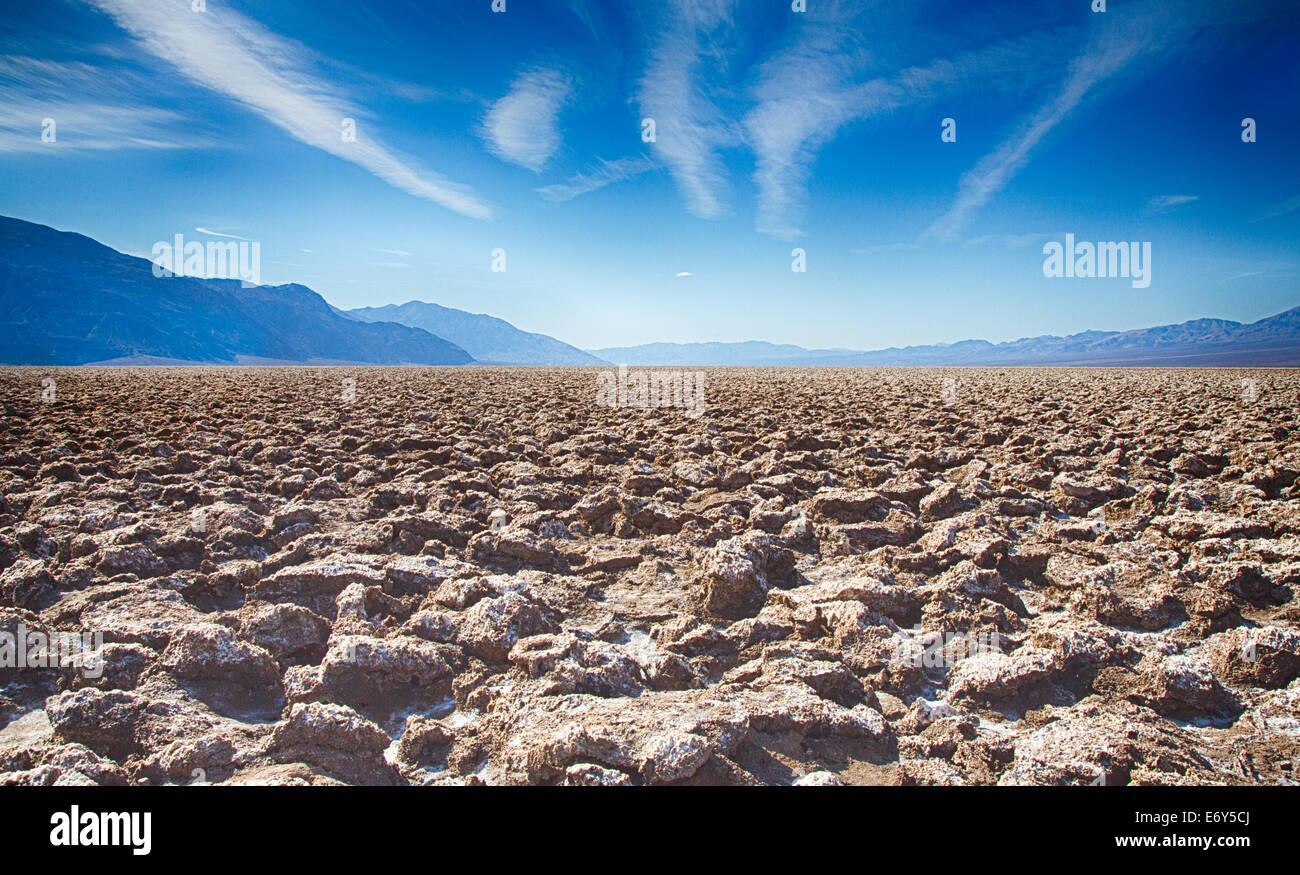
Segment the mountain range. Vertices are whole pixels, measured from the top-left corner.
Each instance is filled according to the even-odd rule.
[[[1215,318],[1129,331],[1088,331],[1063,337],[1048,335],[998,343],[981,340],[880,350],[814,349],[756,341],[733,343],[663,343],[582,350],[545,335],[523,331],[498,318],[419,301],[345,311],[333,307],[304,285],[246,286],[238,280],[156,275],[151,260],[120,253],[86,236],[12,218],[0,216],[0,364],[55,365],[102,364],[465,364],[701,366],[981,366],[1075,365],[1098,366],[1300,366],[1300,307],[1248,324]]]
[[[814,349],[752,341],[733,343],[658,343],[629,347],[592,349],[587,351],[607,361],[644,366],[1177,366],[1300,366],[1300,307],[1248,324],[1219,319],[1199,319],[1172,325],[1126,331],[1088,331],[1066,336],[1046,335],[995,344],[981,340],[869,351]]]
[[[393,323],[361,323],[339,316],[320,295],[300,284],[243,287],[241,281],[178,276],[156,277],[150,260],[122,254],[87,237],[7,217],[0,220],[0,364],[71,365],[94,363],[133,364],[277,364],[281,363],[462,364],[473,361],[465,349],[425,331]]]
[[[609,362],[546,335],[522,331],[504,320],[489,315],[475,314],[422,301],[411,301],[404,304],[360,308],[341,312],[345,316],[365,322],[393,322],[427,331],[461,346],[478,362],[486,364],[571,365],[601,365]]]

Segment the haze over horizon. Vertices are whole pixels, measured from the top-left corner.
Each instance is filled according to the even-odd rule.
[[[302,282],[342,309],[419,300],[497,317],[585,349],[659,342],[761,341],[853,350],[1143,328],[1205,317],[1251,322],[1296,306],[1300,259],[1300,114],[1295,113],[1300,67],[1292,52],[1300,11],[1287,2],[1136,2],[1093,13],[1087,3],[814,3],[798,14],[788,4],[676,3],[634,12],[580,0],[543,4],[417,4],[402,2],[277,3],[211,2],[197,14],[185,0],[60,0],[37,7],[5,1],[0,42],[0,146],[7,168],[0,213],[73,231],[146,258],[156,240],[259,240],[264,284]],[[1127,279],[1046,279],[1041,245],[1070,233],[1085,241],[1151,241],[1152,285],[1136,290]],[[807,273],[790,271],[793,247],[807,250]],[[957,142],[941,142],[941,119],[956,118]],[[1258,141],[1242,142],[1242,118],[1256,119]],[[339,137],[341,119],[356,119],[356,142]],[[642,142],[642,118],[656,119],[656,142]],[[507,271],[491,271],[492,250],[507,251]],[[57,121],[57,141],[42,141],[43,119]]]

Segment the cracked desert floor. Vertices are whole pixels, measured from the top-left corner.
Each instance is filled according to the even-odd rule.
[[[597,370],[497,368],[0,369],[0,784],[312,783],[405,784],[1295,784],[1300,755],[1300,514],[1299,371],[994,369],[705,369],[705,413],[596,406]],[[71,658],[45,660],[16,646],[76,631],[94,643]]]

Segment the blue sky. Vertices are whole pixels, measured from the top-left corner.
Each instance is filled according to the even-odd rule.
[[[491,12],[491,0],[210,0],[196,13],[190,0],[0,0],[0,213],[84,233],[121,250],[147,256],[156,241],[217,239],[196,229],[260,241],[263,283],[303,282],[342,308],[420,299],[495,316],[587,348],[648,342],[764,339],[807,346],[863,348],[1146,326],[1208,316],[1250,321],[1300,304],[1300,7],[1291,0],[1111,0],[1100,14],[1085,0],[850,2],[810,0],[800,13],[786,0],[603,2],[596,0],[507,0],[505,13]],[[1045,278],[1043,244],[1069,233],[1084,241],[1151,241],[1151,286],[1136,290],[1128,280]],[[1241,142],[1244,117],[1256,119],[1257,142]],[[807,272],[790,271],[794,247],[806,250]],[[956,142],[941,142],[942,119],[956,119]],[[43,118],[56,120],[56,142],[41,140]],[[342,119],[356,119],[356,141],[342,139]],[[496,248],[506,250],[506,271],[490,270]],[[642,141],[645,117],[655,119],[655,142]]]

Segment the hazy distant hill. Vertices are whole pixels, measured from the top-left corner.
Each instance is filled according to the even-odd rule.
[[[801,365],[811,358],[822,356],[859,354],[853,350],[811,350],[795,345],[780,345],[762,341],[746,341],[733,343],[715,342],[682,344],[661,342],[629,347],[618,347],[587,350],[592,354],[612,363],[635,365],[687,365],[716,366]]]
[[[1179,324],[1120,332],[1088,331],[1064,337],[1048,335],[995,344],[982,340],[861,352],[848,350],[812,349],[761,342],[672,344],[656,343],[631,347],[589,350],[608,361],[633,365],[716,365],[761,366],[765,365],[888,366],[1084,365],[1099,366],[1300,366],[1300,307],[1248,324],[1218,319],[1199,319]]]
[[[0,217],[0,364],[79,364],[97,362],[458,364],[473,361],[465,350],[425,331],[393,323],[366,324],[341,317],[313,290],[296,284],[242,288],[240,281],[177,277],[155,278],[150,260],[125,255],[84,236],[12,218]]]
[[[389,321],[423,329],[458,345],[470,353],[477,361],[485,363],[537,365],[595,365],[608,363],[575,347],[543,334],[526,332],[499,318],[460,310],[420,301],[411,301],[404,304],[362,308],[339,312],[366,322]]]
[[[995,344],[983,340],[872,351],[813,349],[755,341],[732,343],[655,344],[583,351],[545,335],[521,331],[504,320],[417,301],[345,312],[335,310],[310,288],[296,284],[243,288],[239,281],[153,276],[151,261],[122,254],[87,237],[12,218],[0,217],[0,364],[171,363],[281,364],[288,363],[462,364],[477,360],[492,363],[542,365],[782,365],[887,366],[891,365],[1300,366],[1300,307],[1247,325],[1217,318],[1122,332],[1088,331],[1064,337],[1048,335]]]

